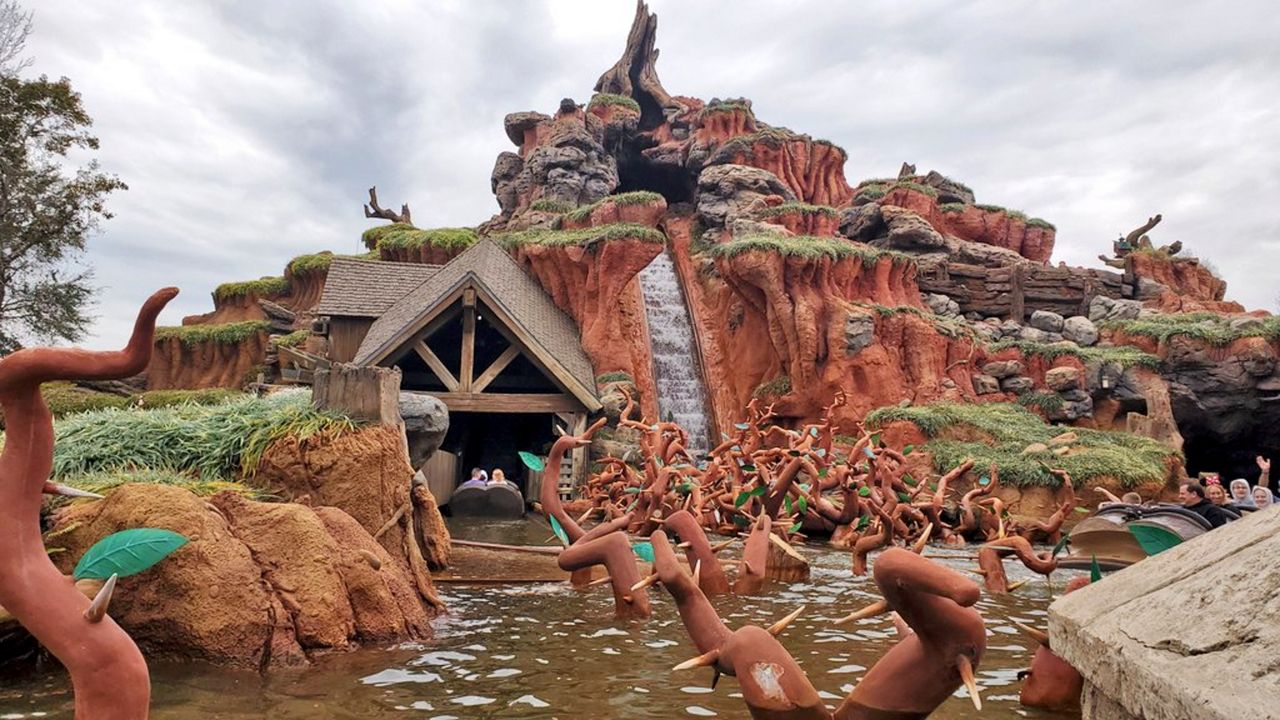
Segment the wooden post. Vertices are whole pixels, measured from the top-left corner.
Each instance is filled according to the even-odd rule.
[[[588,448],[575,448],[572,452],[573,461],[572,482],[575,492],[586,483],[589,469],[589,457]],[[580,435],[587,430],[587,414],[583,412],[572,413],[573,419],[571,431],[573,435]]]
[[[476,320],[476,294],[474,288],[467,288],[463,295],[463,327],[459,384],[461,392],[472,392],[472,387],[474,375],[474,363]]]
[[[313,405],[318,409],[329,409],[338,411],[356,420],[397,427],[403,425],[399,410],[399,393],[402,373],[398,367],[387,368],[370,366],[360,366],[343,363],[333,363],[327,368],[317,368],[313,386]]]

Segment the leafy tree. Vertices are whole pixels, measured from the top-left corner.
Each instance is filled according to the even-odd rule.
[[[76,169],[68,154],[98,149],[98,139],[89,132],[92,121],[66,78],[54,81],[44,76],[26,81],[16,74],[28,63],[21,58],[22,45],[30,28],[30,13],[23,13],[13,0],[0,1],[0,353],[13,351],[29,338],[43,342],[78,340],[85,332],[91,319],[87,312],[94,291],[90,271],[73,265],[84,249],[87,237],[103,219],[111,217],[104,204],[108,194],[127,187],[116,176],[102,172],[94,159]]]

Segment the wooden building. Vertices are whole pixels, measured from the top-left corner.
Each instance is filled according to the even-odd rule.
[[[521,450],[543,455],[559,431],[576,433],[585,430],[589,414],[600,410],[591,363],[581,348],[577,326],[504,250],[484,239],[442,266],[334,259],[316,314],[327,331],[330,360],[397,368],[403,372],[402,391],[428,393],[445,402],[450,412],[450,429],[442,449],[457,455],[460,475],[473,467],[500,468],[523,488],[524,471],[517,454]],[[581,482],[587,469],[586,451],[578,450],[572,458],[574,481]]]

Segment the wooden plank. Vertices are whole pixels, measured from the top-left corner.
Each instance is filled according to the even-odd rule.
[[[520,355],[520,347],[512,343],[472,384],[471,393],[482,393],[488,386],[514,359]]]
[[[572,485],[575,490],[585,485],[587,481],[587,473],[589,466],[586,446],[572,449],[573,466],[572,471]],[[579,436],[585,432],[588,426],[587,413],[574,413],[571,429],[572,435]]]
[[[542,413],[580,411],[584,410],[582,403],[572,395],[564,394],[511,394],[446,392],[442,393],[428,393],[445,403],[450,411],[467,412]]]
[[[438,378],[450,392],[457,392],[459,388],[459,382],[424,341],[420,340],[414,344],[414,349]]]
[[[474,289],[468,288],[464,291],[463,300],[463,326],[459,384],[459,390],[463,392],[472,392],[474,365],[476,322],[475,293]]]

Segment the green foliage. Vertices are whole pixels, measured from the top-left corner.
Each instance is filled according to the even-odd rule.
[[[361,237],[367,248],[380,250],[387,249],[415,250],[426,246],[430,246],[452,251],[465,249],[475,243],[478,238],[473,228],[444,228],[420,229],[404,223],[394,223],[387,225],[375,227],[365,231]]]
[[[237,482],[216,479],[204,480],[192,473],[167,470],[131,469],[117,471],[99,472],[60,478],[60,482],[78,489],[105,495],[121,485],[136,484],[164,485],[182,487],[201,497],[208,497],[221,492],[230,491],[252,499],[267,499],[267,495],[262,491]],[[73,502],[70,498],[55,496],[45,501],[55,507]]]
[[[1014,486],[1042,485],[1057,486],[1061,482],[1045,465],[1067,471],[1079,487],[1102,477],[1112,479],[1127,487],[1149,482],[1164,482],[1168,464],[1178,452],[1150,438],[1124,433],[1069,427],[1079,437],[1068,454],[1059,456],[1051,452],[1024,453],[1025,448],[1034,443],[1046,443],[1069,428],[1047,424],[1034,414],[1018,405],[1003,403],[981,404],[958,404],[942,403],[934,405],[878,408],[866,417],[868,427],[879,428],[896,421],[911,421],[930,439],[923,448],[932,453],[935,469],[941,472],[950,470],[967,458],[975,459],[977,467],[984,468],[993,463],[999,470],[1001,482]],[[984,440],[952,440],[952,436],[971,437],[975,430]],[[969,432],[956,434],[960,428],[968,428]]]
[[[1233,327],[1231,323],[1233,318],[1212,313],[1187,313],[1183,314],[1161,314],[1129,320],[1119,320],[1104,322],[1102,327],[1109,329],[1118,329],[1129,335],[1150,337],[1163,343],[1172,337],[1179,336],[1201,341],[1214,346],[1225,346],[1236,340],[1247,337],[1260,337],[1272,342],[1280,338],[1280,316],[1257,317]]]
[[[329,268],[333,259],[339,257],[354,259],[370,259],[367,255],[356,256],[346,255],[336,255],[328,251],[318,253],[301,255],[292,259],[287,266],[287,272],[294,275],[320,272],[325,271]]]
[[[1040,356],[1051,362],[1060,357],[1074,357],[1085,363],[1096,362],[1118,365],[1123,368],[1140,367],[1156,370],[1160,369],[1160,361],[1158,357],[1130,346],[1102,346],[1082,347],[1069,342],[1055,343],[1043,343],[1019,340],[1007,340],[989,344],[988,351],[993,353],[1010,348],[1017,348],[1026,356]]]
[[[858,190],[855,195],[855,199],[859,198],[871,201],[882,198],[887,192],[888,186],[870,185]]]
[[[754,113],[750,105],[745,102],[737,101],[728,101],[707,105],[701,111],[701,116],[705,116],[718,113],[723,113],[744,112],[753,117]]]
[[[306,329],[300,329],[283,336],[278,337],[275,341],[277,347],[297,347],[303,344],[310,335],[310,330]]]
[[[732,257],[752,251],[774,252],[783,255],[815,260],[823,258],[839,259],[857,257],[868,263],[875,263],[885,258],[895,262],[908,262],[911,258],[901,253],[879,249],[866,244],[833,237],[817,236],[791,236],[763,234],[743,238],[708,248],[707,253],[714,257]]]
[[[80,387],[68,382],[45,383],[41,388],[41,393],[54,418],[76,413],[109,408],[125,407],[130,404],[130,399],[123,396],[96,391]]]
[[[535,211],[559,214],[563,214],[573,210],[573,205],[567,202],[543,198],[535,201],[530,206],[530,210]]]
[[[597,93],[589,100],[587,108],[589,110],[596,107],[607,106],[621,106],[632,110],[638,114],[641,110],[638,102],[628,96],[610,93]]]
[[[542,472],[545,468],[544,461],[538,455],[524,451],[519,451],[518,455],[524,464],[530,469],[536,472]]]
[[[608,225],[569,230],[534,229],[499,235],[492,238],[507,250],[526,245],[566,246],[577,245],[589,247],[599,242],[626,239],[630,239],[665,245],[666,237],[659,231],[646,226],[630,223],[616,223]]]
[[[184,405],[212,405],[247,396],[239,390],[220,388],[212,389],[180,389],[147,391],[129,400],[130,405],[142,408],[153,408],[170,407]]]
[[[32,341],[47,344],[81,339],[92,318],[86,313],[94,291],[91,271],[78,266],[89,235],[111,216],[104,206],[108,195],[128,187],[116,176],[101,171],[95,159],[83,163],[100,145],[90,130],[92,121],[66,77],[55,81],[44,76],[28,80],[9,72],[0,75],[0,251],[0,353],[10,352]],[[9,36],[8,60],[19,65],[25,35]]]
[[[170,554],[188,543],[188,539],[180,534],[167,530],[151,528],[134,528],[114,533],[103,538],[88,549],[76,565],[73,574],[74,580],[91,579],[108,579],[114,575],[123,578],[143,572],[158,563]]]
[[[593,203],[574,209],[565,216],[570,220],[578,223],[587,220],[593,211],[608,201],[620,206],[637,205],[647,205],[661,202],[665,204],[665,199],[660,193],[649,191],[631,191],[605,197]]]
[[[833,218],[839,216],[839,211],[835,208],[824,205],[815,205],[799,202],[788,202],[777,206],[771,207],[764,211],[762,217],[775,217],[786,214],[795,213],[806,215],[820,215]]]
[[[893,189],[903,188],[915,191],[936,198],[938,194],[936,188],[911,181],[901,180],[895,183]]]
[[[967,205],[964,203],[944,203],[939,206],[941,212],[948,213],[956,213],[963,212]]]
[[[1056,226],[1048,221],[1041,218],[1035,217],[1027,220],[1026,223],[1029,227],[1036,227],[1056,231]]]
[[[634,384],[634,378],[628,373],[621,371],[615,371],[602,374],[596,377],[596,384],[601,387],[609,384],[618,382]]]
[[[1018,405],[1031,408],[1037,408],[1049,415],[1059,412],[1064,406],[1064,400],[1058,393],[1047,391],[1035,391],[1023,394],[1017,398]]]
[[[155,340],[177,339],[188,347],[204,343],[237,344],[269,329],[269,323],[265,321],[245,321],[234,323],[212,325],[208,324],[179,326],[156,327]]]
[[[762,383],[753,391],[753,397],[773,397],[786,395],[792,391],[792,382],[790,377],[786,375],[780,375],[772,380]]]
[[[262,397],[248,396],[212,405],[187,404],[151,409],[109,409],[73,415],[55,422],[56,441],[52,475],[59,479],[99,473],[120,472],[145,469],[191,474],[203,481],[252,477],[264,451],[276,440],[288,436],[301,439],[346,432],[357,428],[355,422],[339,414],[313,409],[307,391],[291,391]]]
[[[224,283],[218,286],[214,291],[214,297],[218,300],[224,300],[252,295],[261,296],[277,296],[288,292],[289,288],[288,282],[283,276],[278,277],[265,277],[255,280]]]

